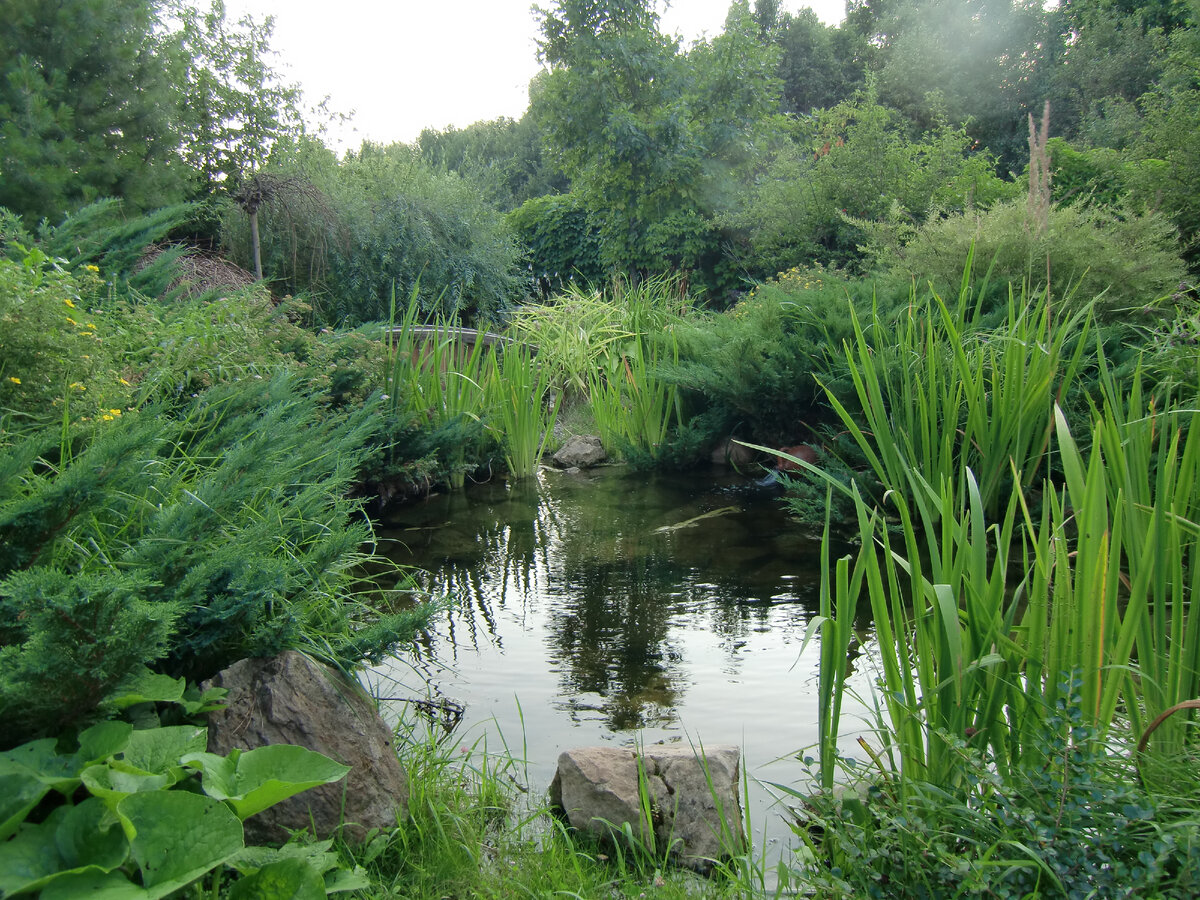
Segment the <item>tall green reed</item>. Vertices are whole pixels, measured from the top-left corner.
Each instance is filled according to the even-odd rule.
[[[666,440],[672,425],[683,422],[682,405],[677,386],[658,376],[658,366],[669,357],[678,362],[677,349],[670,335],[666,342],[644,335],[627,345],[617,362],[615,372],[593,372],[590,378],[588,395],[592,414],[605,448],[619,455],[625,447],[633,447],[655,457]]]
[[[920,507],[926,502],[909,473],[920,472],[931,486],[946,478],[957,480],[964,466],[977,472],[983,505],[990,515],[1002,510],[1013,478],[1026,489],[1044,475],[1052,425],[1051,409],[1075,384],[1088,360],[1090,318],[1085,311],[1062,321],[1052,319],[1047,293],[1034,298],[1010,293],[1006,319],[997,329],[981,328],[965,274],[957,304],[950,306],[933,292],[923,304],[914,291],[906,314],[898,323],[884,321],[876,310],[865,327],[851,307],[854,342],[844,351],[861,410],[862,423],[829,391],[828,397],[886,490],[898,490]]]
[[[525,344],[511,343],[500,352],[491,355],[487,386],[487,403],[492,412],[493,426],[499,434],[509,474],[516,478],[528,478],[536,473],[538,464],[553,436],[561,395],[553,393],[549,369],[540,365],[532,348]]]
[[[1200,443],[1195,410],[1172,407],[1159,413],[1146,398],[1136,371],[1128,385],[1120,384],[1099,351],[1073,350],[1070,369],[1094,362],[1101,374],[1101,393],[1079,444],[1045,377],[1034,383],[1047,407],[1003,402],[1027,379],[1030,358],[1044,375],[1048,348],[1067,346],[1066,329],[1086,333],[1086,323],[1068,319],[1048,331],[1039,324],[1040,350],[1012,338],[1022,327],[1011,312],[996,341],[946,326],[935,341],[924,341],[925,355],[890,383],[882,376],[861,327],[856,347],[848,347],[866,428],[843,406],[837,409],[886,489],[880,506],[830,479],[853,499],[861,547],[854,560],[825,561],[822,594],[821,742],[823,786],[831,785],[844,679],[844,634],[860,595],[871,604],[880,644],[881,690],[888,726],[881,735],[885,757],[908,778],[952,786],[960,776],[955,747],[961,741],[988,751],[1000,774],[1039,756],[1043,716],[1059,702],[1065,675],[1077,685],[1082,716],[1101,738],[1116,726],[1141,730],[1149,718],[1200,691],[1200,622],[1191,612],[1200,530]],[[925,427],[949,411],[956,413],[959,440],[914,440],[907,427]],[[1008,409],[1023,422],[995,439],[1000,451],[983,454],[982,435],[1000,433],[985,421]],[[1180,752],[1189,726],[1180,716],[1160,741],[1162,752]],[[947,374],[936,359],[957,358],[958,387],[946,379],[924,381],[911,373]],[[1008,478],[977,479],[970,460],[1008,469]],[[898,414],[898,397],[915,407]]]
[[[1124,384],[1101,360],[1101,403],[1094,407],[1093,453],[1102,453],[1105,461],[1105,487],[1114,518],[1120,517],[1122,588],[1129,595],[1123,606],[1140,605],[1141,614],[1134,637],[1139,702],[1128,705],[1127,713],[1136,731],[1143,730],[1147,722],[1177,703],[1200,697],[1200,613],[1194,608],[1200,577],[1200,411],[1168,399],[1160,411],[1144,391],[1140,369]],[[1184,716],[1172,716],[1157,733],[1155,746],[1167,754],[1182,751],[1188,725]]]
[[[394,290],[390,302],[384,363],[385,407],[393,415],[415,417],[436,428],[463,421],[481,422],[487,411],[489,392],[487,381],[495,369],[491,359],[495,350],[482,340],[470,340],[465,336],[459,319],[439,317],[423,326],[419,321],[419,283],[413,290],[406,308],[398,320]],[[462,489],[468,464],[465,443],[457,440],[449,449],[448,467],[450,488]]]
[[[881,737],[890,765],[915,780],[955,784],[959,741],[987,750],[1001,773],[1038,754],[1043,712],[1054,707],[1064,674],[1078,678],[1083,714],[1102,735],[1121,714],[1137,726],[1145,708],[1157,711],[1195,685],[1196,624],[1189,621],[1190,575],[1196,542],[1195,477],[1200,445],[1182,437],[1191,432],[1178,424],[1174,443],[1158,438],[1136,382],[1126,398],[1110,372],[1089,445],[1080,448],[1057,401],[1088,364],[1103,367],[1102,355],[1088,346],[1086,316],[1052,322],[1043,297],[1031,310],[1010,302],[1007,319],[991,333],[975,327],[965,293],[954,310],[934,296],[923,318],[910,311],[890,368],[879,361],[887,352],[868,339],[887,333],[876,317],[869,331],[855,321],[855,344],[845,347],[863,420],[829,396],[885,490],[877,507],[857,486],[828,482],[852,498],[861,546],[856,557],[823,566],[821,712],[822,784],[832,784],[844,678],[845,634],[860,596],[871,604],[879,637],[882,699],[888,725]]]

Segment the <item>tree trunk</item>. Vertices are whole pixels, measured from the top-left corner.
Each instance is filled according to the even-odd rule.
[[[255,279],[260,282],[263,278],[257,209],[256,208],[249,213],[254,270]]]

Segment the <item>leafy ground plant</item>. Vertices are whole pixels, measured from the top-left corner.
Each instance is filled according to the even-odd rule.
[[[1200,859],[1200,821],[1193,803],[1182,797],[1147,792],[1137,781],[1127,748],[1104,741],[1085,722],[1079,694],[1067,683],[1055,708],[1042,717],[1046,763],[1020,766],[1005,777],[963,737],[948,737],[968,776],[958,788],[917,780],[901,795],[896,782],[900,775],[860,766],[844,769],[845,788],[804,796],[789,787],[783,790],[798,805],[794,830],[802,842],[800,857],[790,876],[796,887],[815,897],[924,898],[962,896],[1009,898],[1195,897],[1197,863]]]
[[[0,891],[6,896],[38,895],[45,900],[96,895],[154,900],[206,879],[215,886],[237,873],[229,897],[262,897],[268,890],[287,891],[286,896],[326,896],[327,891],[366,887],[361,875],[339,867],[328,843],[296,844],[277,850],[245,847],[241,821],[299,792],[343,778],[348,768],[315,752],[290,745],[268,746],[224,757],[206,752],[207,730],[190,724],[138,730],[126,721],[104,721],[81,732],[70,747],[49,738],[24,744],[0,755]]]

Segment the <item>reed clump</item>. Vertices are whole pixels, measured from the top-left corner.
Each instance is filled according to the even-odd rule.
[[[811,629],[821,637],[818,791],[828,799],[846,772],[837,742],[845,721],[846,659],[855,607],[869,603],[876,623],[880,672],[869,772],[857,774],[883,802],[842,826],[817,854],[827,873],[844,872],[845,854],[870,836],[911,865],[917,852],[963,867],[951,880],[961,890],[974,883],[1045,891],[1048,896],[1075,896],[1083,884],[1097,890],[1114,871],[1151,884],[1165,896],[1186,896],[1188,877],[1175,862],[1155,856],[1159,832],[1183,835],[1189,848],[1200,835],[1200,819],[1161,784],[1135,777],[1155,759],[1184,759],[1197,738],[1190,716],[1180,715],[1140,754],[1128,752],[1154,717],[1200,692],[1200,618],[1193,601],[1200,537],[1200,438],[1195,404],[1149,398],[1137,368],[1128,381],[1117,377],[1091,333],[1090,311],[1055,317],[1049,296],[1011,298],[1002,324],[985,331],[974,322],[967,271],[957,303],[914,297],[908,320],[889,332],[857,321],[844,350],[855,384],[857,406],[830,401],[869,466],[848,484],[826,475],[828,493],[842,492],[853,505],[859,548],[853,555],[823,562],[820,616]],[[1058,864],[1063,840],[1096,850],[1102,824],[1077,822],[1032,845],[1019,838],[1037,803],[1019,804],[1023,784],[1054,771],[1063,793],[1047,807],[1054,822],[1072,821],[1068,779],[1095,779],[1098,801],[1115,803],[1132,791],[1146,812],[1124,816],[1145,859],[1119,857],[1096,865]],[[1016,818],[1012,827],[974,833],[982,809]],[[905,808],[929,835],[894,830]],[[1077,390],[1085,369],[1097,387],[1090,395]],[[933,838],[940,828],[956,836],[946,847]],[[831,799],[816,803],[829,816]]]

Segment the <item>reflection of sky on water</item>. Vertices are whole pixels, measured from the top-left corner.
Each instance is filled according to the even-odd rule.
[[[741,480],[718,482],[696,475],[667,477],[606,468],[577,477],[551,472],[521,485],[489,484],[401,508],[380,535],[393,560],[425,568],[422,587],[449,600],[413,653],[373,673],[382,696],[449,698],[467,707],[459,738],[469,744],[484,731],[500,733],[510,749],[528,748],[530,787],[535,794],[547,787],[559,752],[574,745],[645,742],[733,743],[742,747],[752,777],[793,784],[805,776],[793,756],[816,743],[818,646],[803,647],[807,627],[819,606],[818,544],[788,521],[774,500],[753,494]],[[753,792],[755,828],[767,817],[767,795]],[[655,531],[732,506],[738,507],[673,531]],[[854,679],[863,690],[870,680],[860,672]]]

